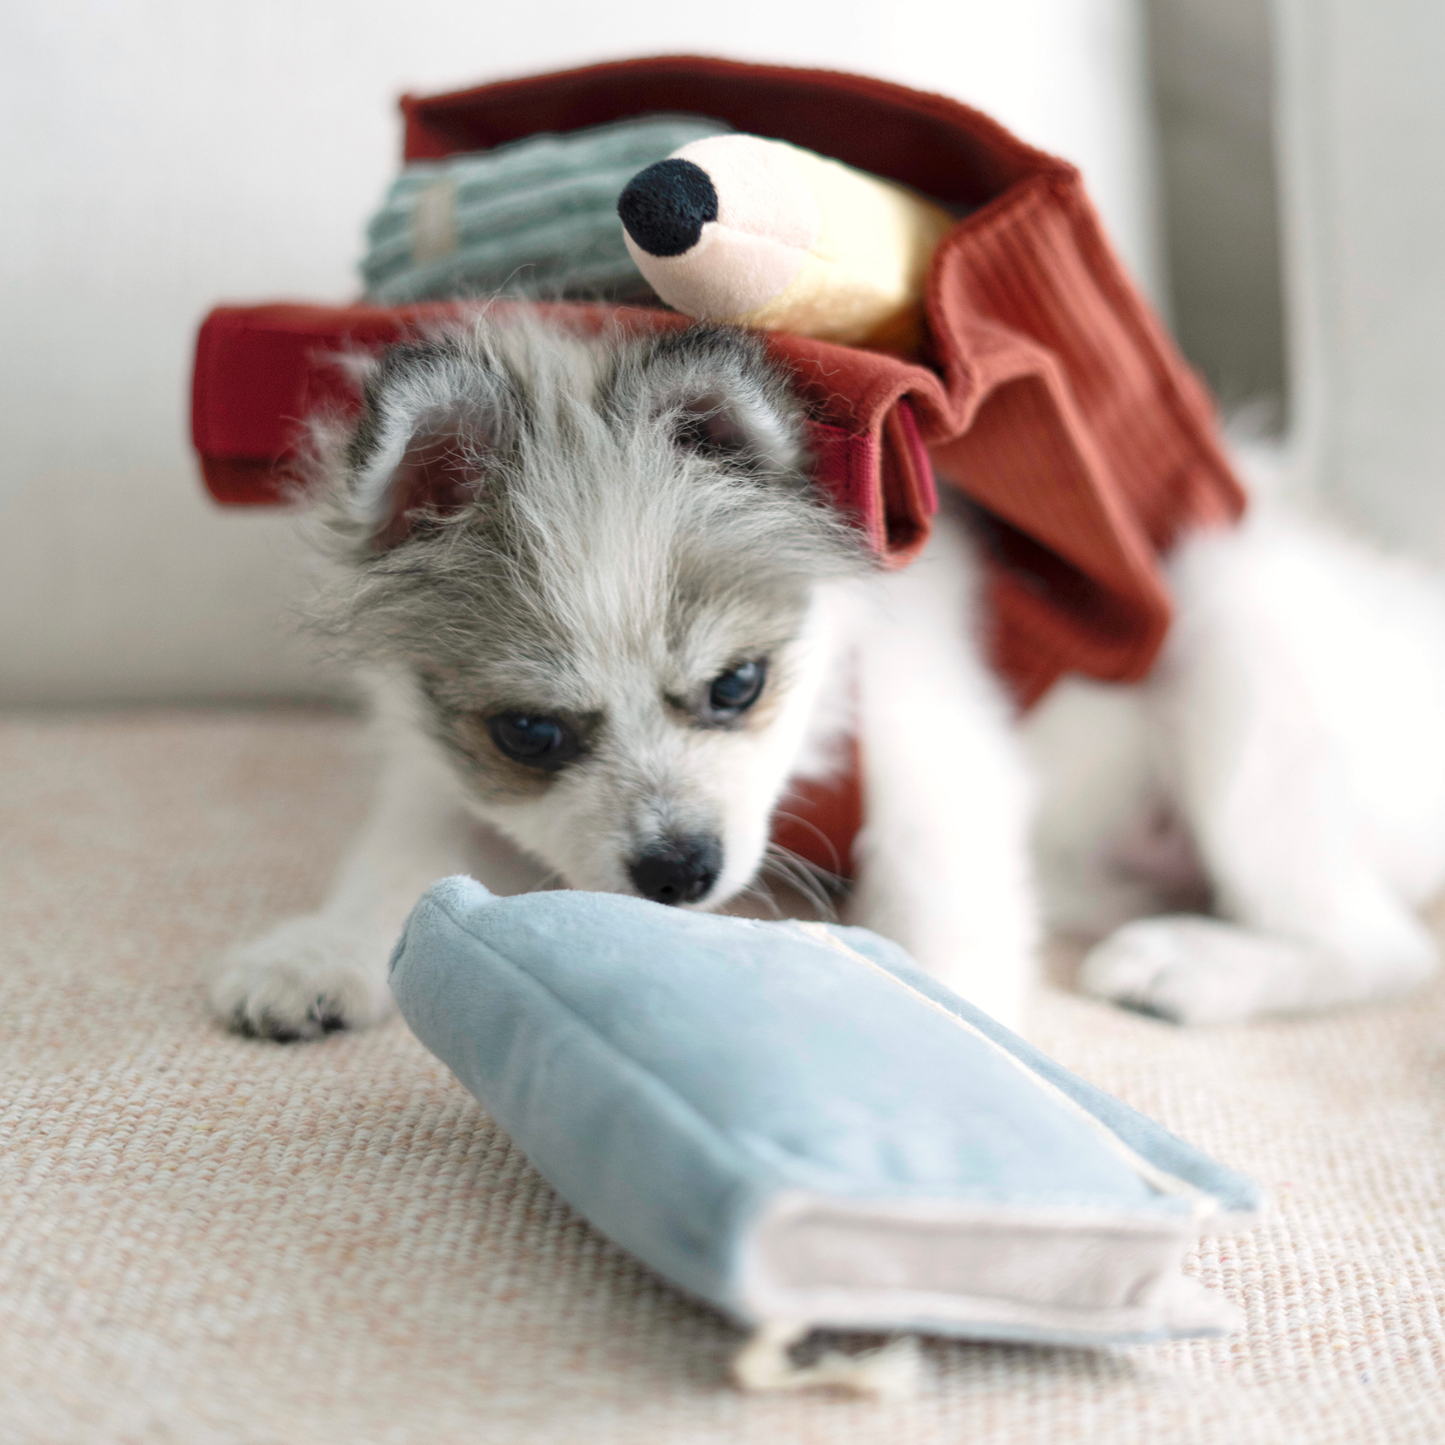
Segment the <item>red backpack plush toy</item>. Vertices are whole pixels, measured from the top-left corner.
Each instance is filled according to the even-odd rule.
[[[935,218],[919,316],[909,324],[905,356],[896,330],[857,347],[770,329],[769,347],[791,370],[809,411],[818,487],[857,522],[889,565],[907,564],[925,543],[936,504],[935,479],[969,498],[989,555],[989,655],[1025,708],[1068,671],[1121,682],[1146,674],[1167,631],[1171,606],[1159,563],[1183,529],[1237,520],[1245,498],[1219,448],[1210,399],[1119,265],[1073,167],[1023,144],[985,116],[959,103],[864,77],[674,56],[603,65],[402,102],[409,162],[490,149],[540,132],[563,134],[651,113],[706,115],[749,135],[778,139],[926,197]],[[443,301],[404,306],[275,304],[216,308],[201,325],[194,372],[193,437],[210,493],[224,505],[276,504],[286,496],[302,418],[319,407],[353,404],[333,358],[348,348],[378,348],[455,309]],[[845,858],[859,819],[856,785],[792,801],[779,841],[828,868]],[[628,326],[671,327],[688,323],[674,310],[624,307]]]

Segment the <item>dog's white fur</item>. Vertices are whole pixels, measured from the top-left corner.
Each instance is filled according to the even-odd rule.
[[[1080,984],[1091,993],[1186,1022],[1213,1023],[1317,1010],[1397,995],[1424,981],[1436,966],[1436,944],[1415,913],[1445,882],[1445,589],[1438,579],[1402,560],[1388,560],[1296,517],[1263,509],[1239,529],[1199,536],[1181,546],[1170,570],[1179,611],[1165,653],[1144,685],[1112,688],[1073,680],[1057,688],[1024,727],[1044,788],[1036,832],[1038,866],[1055,928],[1104,939],[1085,960]],[[1159,911],[1179,891],[1212,894],[1214,917]]]
[[[772,655],[781,679],[772,713],[747,736],[666,727],[652,699],[676,656],[620,639],[619,615],[648,616],[621,593],[589,595],[576,624],[605,652],[593,670],[614,732],[627,740],[614,766],[604,748],[580,780],[501,806],[479,799],[436,739],[415,685],[393,669],[372,683],[388,757],[373,811],[322,908],[233,951],[214,970],[210,998],[222,1019],[253,1032],[304,1038],[335,1024],[367,1026],[390,1010],[385,961],[414,900],[437,877],[465,870],[502,894],[553,884],[628,890],[624,853],[658,808],[686,810],[693,794],[722,809],[726,866],[704,905],[723,905],[748,885],[761,855],[767,818],[786,780],[835,767],[839,732],[852,730],[861,752],[867,825],[855,849],[856,882],[846,915],[899,941],[927,968],[999,1018],[1017,1021],[1042,924],[1098,940],[1080,974],[1087,992],[1184,1022],[1223,1022],[1388,997],[1420,983],[1435,966],[1435,945],[1413,911],[1445,880],[1445,593],[1438,580],[1293,520],[1266,517],[1184,542],[1170,566],[1179,612],[1166,651],[1147,682],[1129,687],[1066,679],[1019,725],[976,644],[976,559],[967,527],[946,510],[923,558],[899,574],[814,582],[802,618]],[[699,677],[725,664],[748,626],[719,601],[716,623],[688,633]],[[407,440],[386,436],[357,472],[376,498]],[[593,385],[586,349],[565,355],[579,392]],[[615,551],[635,546],[625,527],[598,543]],[[414,417],[456,401],[450,393],[416,405]],[[584,588],[585,566],[557,586]]]

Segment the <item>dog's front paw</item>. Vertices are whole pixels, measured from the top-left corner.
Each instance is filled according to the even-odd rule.
[[[322,918],[310,916],[290,920],[260,938],[231,950],[218,962],[209,984],[209,999],[220,1020],[237,1033],[284,1042],[314,1038],[336,1029],[367,1027],[385,1018],[393,1006],[386,979],[386,949],[379,941]]]
[[[1077,981],[1081,991],[1138,1012],[1186,1025],[1215,1025],[1241,1022],[1260,1014],[1266,992],[1280,981],[1281,972],[1296,967],[1303,949],[1256,935],[1210,918],[1180,915],[1145,919],[1128,924],[1092,949],[1082,963]]]

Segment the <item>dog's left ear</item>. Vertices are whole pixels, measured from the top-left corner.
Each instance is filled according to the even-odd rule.
[[[367,381],[362,414],[347,451],[348,511],[368,532],[372,549],[379,552],[396,548],[420,528],[463,511],[476,499],[485,477],[488,455],[493,446],[495,401],[479,383],[479,374],[446,342],[396,346],[385,353]]]
[[[713,326],[698,326],[654,337],[644,353],[640,369],[641,406],[650,417],[663,421],[679,449],[718,458],[746,472],[781,480],[802,481],[808,459],[804,410],[783,370],[770,359],[760,338],[743,330]]]

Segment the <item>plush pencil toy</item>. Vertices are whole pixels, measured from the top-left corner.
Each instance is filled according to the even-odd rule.
[[[867,344],[907,352],[915,347],[919,334],[924,286],[933,251],[956,218],[908,189],[783,142],[746,135],[720,135],[691,142],[637,174],[623,191],[618,208],[630,253],[652,288],[666,303],[691,316],[795,333],[845,344]]]

